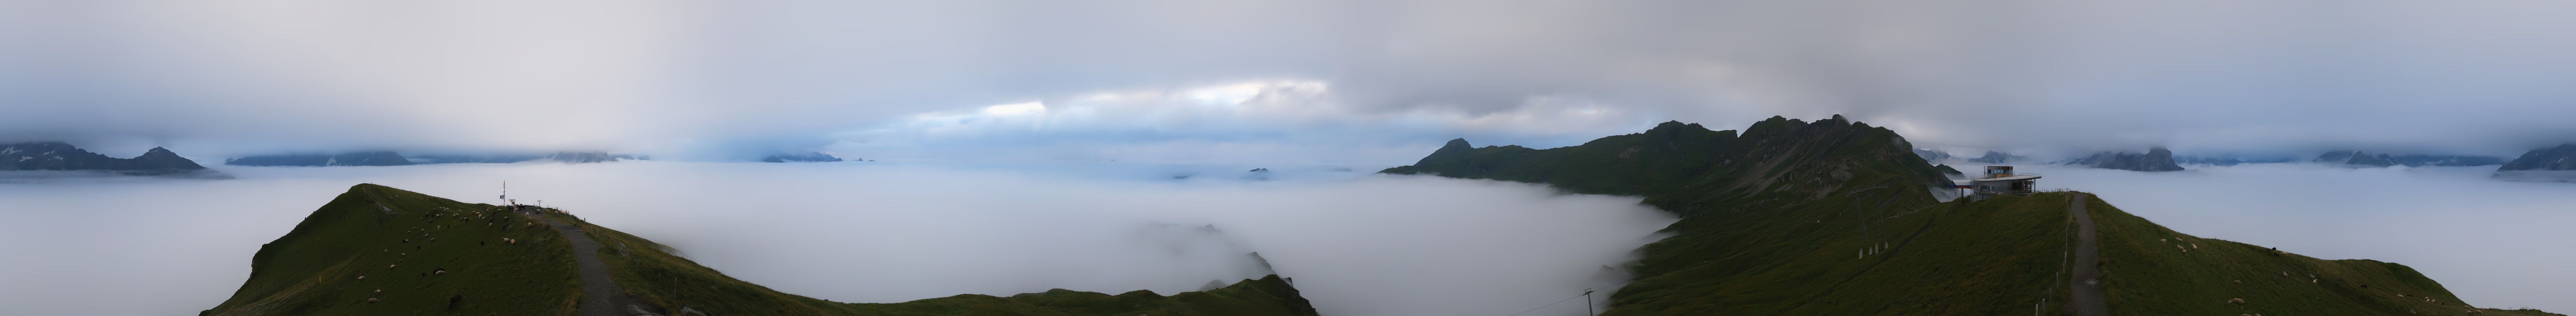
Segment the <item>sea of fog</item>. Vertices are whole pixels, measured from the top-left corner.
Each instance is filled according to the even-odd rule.
[[[250,255],[352,184],[373,183],[471,202],[495,203],[506,179],[511,197],[567,210],[590,221],[666,244],[705,266],[784,292],[844,302],[897,302],[962,294],[1010,295],[1057,288],[1112,293],[1144,289],[1167,295],[1275,272],[1291,278],[1321,312],[1331,315],[1503,315],[1526,310],[1625,279],[1614,270],[1674,219],[1629,197],[1562,194],[1534,185],[1415,176],[1388,176],[1335,167],[1281,167],[1250,173],[1252,167],[1098,162],[955,164],[911,162],[765,163],[700,163],[641,161],[593,164],[469,164],[384,167],[217,167],[234,179],[214,180],[143,177],[0,179],[0,309],[0,315],[190,315],[227,299],[248,274]],[[1580,302],[1549,307],[1549,314],[1581,313]]]
[[[217,167],[235,179],[209,180],[142,177],[0,179],[0,313],[15,315],[166,315],[194,313],[226,299],[247,274],[249,256],[325,201],[356,183],[374,183],[472,202],[493,202],[505,179],[514,198],[569,210],[597,223],[665,243],[703,265],[785,292],[844,302],[896,302],[969,293],[1003,295],[1060,288],[1111,293],[1142,289],[1168,294],[1274,271],[1290,278],[1327,315],[1505,315],[1557,301],[1625,277],[1607,269],[1634,258],[1632,251],[1673,219],[1628,197],[1563,194],[1528,184],[1384,175],[1328,166],[1273,166],[1269,172],[1248,172],[1249,166],[1082,162],[959,164],[923,162],[701,163],[641,161],[598,164],[478,164],[387,167]],[[2576,269],[2566,268],[2576,254],[2576,184],[2494,181],[2485,177],[2492,167],[2357,169],[2305,164],[2258,164],[2163,173],[2033,166],[2021,169],[2046,174],[2042,187],[2087,190],[2130,212],[2192,235],[2246,242],[2322,257],[2375,259],[2412,265],[2478,306],[2576,311]],[[1552,315],[1582,313],[1578,302],[1531,312]]]
[[[2576,312],[2576,183],[2499,181],[2489,178],[2495,167],[2350,168],[2330,165],[2293,163],[2226,166],[2187,166],[2187,171],[2154,173],[2055,166],[2018,166],[2023,171],[2045,174],[2038,184],[2043,189],[2064,188],[2092,192],[2114,206],[2172,229],[2195,236],[2244,242],[2327,259],[2368,259],[2405,264],[2434,279],[2474,306],[2496,308],[2532,307],[2558,313]]]

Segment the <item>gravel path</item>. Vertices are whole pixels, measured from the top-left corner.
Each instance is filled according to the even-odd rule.
[[[2078,193],[2073,195],[2070,214],[2078,224],[2077,236],[2078,240],[2075,252],[2074,276],[2070,279],[2072,294],[2070,308],[2079,316],[2105,316],[2109,315],[2100,283],[2100,273],[2098,267],[2098,247],[2095,224],[2085,207],[2090,195]]]
[[[584,296],[578,307],[578,316],[622,316],[653,315],[641,311],[610,277],[604,263],[597,258],[597,252],[602,245],[585,235],[579,227],[565,224],[540,216],[532,216],[552,227],[574,244],[574,257],[580,270]]]

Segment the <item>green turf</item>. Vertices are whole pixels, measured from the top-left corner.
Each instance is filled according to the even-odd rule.
[[[372,184],[360,184],[321,207],[289,233],[266,245],[253,258],[253,273],[232,298],[200,315],[573,315],[582,295],[569,241],[550,228],[491,205],[464,203]],[[667,252],[649,240],[580,221],[577,217],[551,208],[539,216],[582,226],[589,237],[603,244],[599,254],[624,293],[673,315],[684,308],[710,315],[1026,315],[1038,316],[1227,315],[1316,315],[1287,279],[1276,276],[1245,280],[1224,288],[1162,296],[1144,290],[1115,295],[1062,289],[1003,297],[972,294],[899,303],[839,303],[782,293],[724,275]]]
[[[1663,230],[1673,236],[1644,246],[1641,259],[1629,267],[1638,277],[1612,295],[1610,315],[2008,315],[2064,313],[2074,226],[2069,210],[2077,193],[2051,192],[1973,202],[1942,202],[1946,167],[1928,165],[1894,132],[1837,117],[1811,122],[1774,117],[1736,133],[1669,121],[1643,133],[1604,137],[1578,146],[1544,149],[1504,146],[1473,147],[1457,139],[1413,165],[1386,169],[1381,172],[1544,183],[1568,192],[1643,196],[1646,204],[1681,215],[1681,220]],[[2401,265],[2363,260],[2318,260],[2290,254],[2275,258],[2250,245],[2194,238],[2166,230],[2088,197],[2099,228],[2108,304],[2121,315],[2354,314],[2366,315],[2457,314],[2468,311],[2440,285]],[[2155,238],[2192,240],[2205,249],[2188,256]],[[2282,272],[2319,275],[2319,284],[2277,276]],[[2276,277],[2237,285],[2229,281],[2271,271]],[[2241,310],[2226,300],[2241,297],[2251,301]],[[2486,309],[2492,315],[2535,313]]]

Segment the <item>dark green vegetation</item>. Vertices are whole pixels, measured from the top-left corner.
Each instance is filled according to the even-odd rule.
[[[1582,145],[1542,150],[1513,146],[1475,148],[1457,139],[1413,165],[1387,169],[1381,172],[1543,183],[1570,192],[1643,196],[1644,203],[1681,215],[1682,219],[1664,230],[1673,236],[1645,246],[1640,260],[1628,268],[1638,277],[1611,296],[1609,315],[2012,315],[2065,312],[2070,266],[2074,230],[2069,211],[2078,195],[2066,191],[2003,197],[1972,203],[1949,200],[1942,170],[1928,164],[1892,131],[1836,117],[1811,123],[1777,117],[1757,123],[1740,134],[1670,121],[1644,133],[1605,137]],[[2114,315],[2354,314],[2401,315],[2461,315],[2468,310],[2438,284],[2401,265],[2362,260],[2322,260],[2289,254],[2274,256],[2250,245],[2197,238],[2168,231],[2093,198],[2085,199],[2099,230],[2105,291]],[[2250,301],[2242,309],[2226,301],[2235,297]],[[2175,245],[2202,247],[2186,256]],[[2281,272],[2302,275],[2294,285]]]
[[[374,151],[372,152],[356,152],[333,155],[277,155],[245,157],[225,160],[225,165],[256,166],[389,166],[412,165],[411,161],[397,153],[389,151]]]
[[[470,204],[372,184],[361,184],[324,205],[286,235],[265,246],[254,256],[252,276],[232,298],[200,315],[573,315],[583,297],[571,244],[556,231],[527,216],[487,204]],[[1116,295],[1060,290],[1001,297],[972,294],[899,303],[839,303],[782,293],[732,278],[675,255],[649,240],[584,222],[558,210],[528,208],[549,219],[581,226],[588,236],[604,245],[598,254],[626,295],[675,315],[763,315],[1316,315],[1312,308],[1283,277],[1272,276],[1212,290],[1163,296],[1143,290]]]
[[[32,142],[12,144],[0,144],[0,171],[23,170],[97,170],[120,171],[178,171],[201,170],[206,168],[161,147],[152,148],[142,155],[134,158],[116,158],[87,151],[63,142]]]
[[[233,297],[202,315],[425,315],[450,313],[449,297],[462,296],[456,310],[476,315],[499,314],[528,315],[501,311],[550,311],[571,309],[579,289],[567,241],[548,228],[527,226],[528,220],[502,213],[490,205],[464,203],[371,184],[358,185],[318,209],[287,234],[266,245],[252,258],[252,274]],[[502,238],[519,240],[514,245]]]

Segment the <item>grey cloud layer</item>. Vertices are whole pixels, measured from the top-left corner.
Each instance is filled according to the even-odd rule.
[[[1728,126],[1773,115],[1820,117],[1838,113],[1894,128],[1925,144],[1990,148],[2130,148],[2164,144],[2188,152],[2304,152],[2336,148],[2504,155],[2538,144],[2573,140],[2575,57],[2559,53],[2576,41],[2575,4],[2543,1],[2173,1],[2128,4],[2031,1],[1533,1],[1505,4],[1477,1],[1129,1],[1125,2],[471,1],[381,3],[271,0],[220,4],[167,1],[1,2],[0,98],[0,138],[113,139],[200,144],[225,153],[321,148],[605,149],[697,151],[745,147],[811,149],[854,139],[834,135],[898,124],[913,115],[1019,102],[1065,100],[1102,91],[1178,90],[1247,81],[1308,80],[1332,84],[1329,101],[1354,116],[1447,111],[1462,117],[1523,115],[1552,102],[1590,104],[1619,113],[1609,119],[1524,122],[1584,136],[1674,119]],[[1138,121],[1111,130],[1161,133],[1108,135],[1090,142],[1156,143],[1182,137],[1202,141],[1304,146],[1324,151],[1461,136],[1500,137],[1561,144],[1574,137],[1532,137],[1451,124],[1354,119],[1366,136],[1207,138],[1203,127]],[[1310,134],[1318,124],[1282,124],[1257,136]]]

